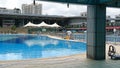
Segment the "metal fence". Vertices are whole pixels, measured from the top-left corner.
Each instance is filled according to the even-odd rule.
[[[118,44],[119,43],[120,45],[120,36],[116,35],[107,35],[106,38],[106,43],[113,43]],[[72,35],[74,40],[78,40],[86,42],[86,40],[87,38],[85,34],[74,34]],[[64,34],[60,34],[58,35],[63,38],[67,35]]]

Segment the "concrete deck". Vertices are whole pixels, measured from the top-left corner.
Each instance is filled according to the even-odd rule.
[[[98,61],[89,59],[86,58],[86,54],[78,54],[80,55],[75,55],[62,57],[50,58],[37,59],[25,60],[21,60],[17,61],[19,60],[13,61],[0,61],[0,68],[120,68],[120,60],[112,60],[106,56],[106,60],[102,60]],[[117,52],[120,52],[120,46],[116,45],[115,47],[117,48]],[[106,47],[106,52],[108,49],[108,44]]]

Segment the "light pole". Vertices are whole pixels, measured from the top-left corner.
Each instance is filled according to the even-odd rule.
[[[113,29],[114,35],[114,41],[116,45],[116,30],[117,32],[116,28]]]
[[[85,36],[85,40],[83,41],[87,42],[87,30],[84,31]]]
[[[113,24],[114,28],[113,30],[114,36],[114,42],[116,45],[116,31],[117,31],[115,27],[116,27],[115,24],[115,20],[111,20],[111,21],[114,25]]]

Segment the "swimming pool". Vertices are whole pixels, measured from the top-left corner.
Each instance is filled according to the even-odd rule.
[[[51,38],[46,36],[34,35],[0,35],[0,60],[23,60],[27,59],[40,58],[47,58],[56,57],[67,56],[77,54],[85,53],[86,51],[86,44],[84,43],[71,41],[65,40],[60,40]]]

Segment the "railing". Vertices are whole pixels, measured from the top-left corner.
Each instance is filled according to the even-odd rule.
[[[120,44],[120,36],[114,35],[116,36],[112,35],[107,35],[106,38],[106,43],[107,43],[111,44],[109,43],[116,44]],[[86,38],[87,38],[85,34],[74,34],[72,35],[74,40],[83,41],[81,42],[86,42]],[[63,38],[67,35],[64,34],[58,34],[58,36]]]

